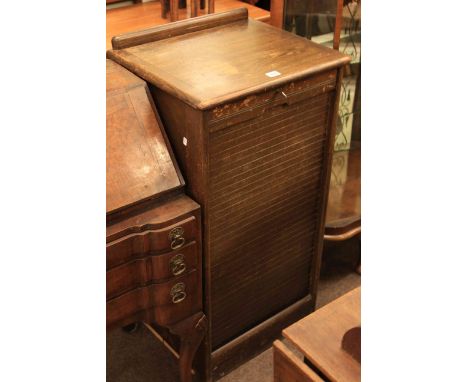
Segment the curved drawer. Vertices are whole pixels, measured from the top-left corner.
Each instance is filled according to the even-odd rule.
[[[150,283],[160,283],[172,278],[186,274],[197,268],[198,264],[197,247],[197,242],[192,242],[187,245],[175,251],[168,253],[134,260],[106,271],[106,282],[107,288],[106,293],[107,299],[115,297],[132,289],[144,286]]]
[[[142,232],[129,235],[107,244],[106,253],[106,265],[107,269],[114,267],[135,259],[144,257],[144,255],[161,253],[177,249],[196,239],[197,227],[195,216],[192,216],[173,225],[157,230],[146,230]]]
[[[148,286],[135,289],[120,296],[107,301],[106,307],[107,319],[107,325],[112,326],[116,325],[123,321],[133,317],[137,318],[142,316],[142,311],[149,310],[150,319],[163,326],[177,322],[189,316],[202,309],[201,290],[199,279],[199,273],[195,270],[188,274],[160,284],[153,284]]]

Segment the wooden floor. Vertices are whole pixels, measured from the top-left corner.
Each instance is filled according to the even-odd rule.
[[[158,25],[169,23],[169,19],[163,19],[161,16],[161,8],[159,0],[145,3],[127,6],[119,8],[109,9],[106,12],[106,49],[112,49],[111,40],[113,36],[124,33],[149,28]],[[262,9],[243,2],[239,0],[215,0],[215,13],[219,13],[238,8],[244,7],[248,9],[250,17],[261,21],[268,22],[270,17],[270,13]],[[186,9],[179,10],[179,19],[183,19],[187,17]],[[200,15],[205,14],[206,10],[200,10]],[[188,0],[187,2],[190,10],[190,4]]]

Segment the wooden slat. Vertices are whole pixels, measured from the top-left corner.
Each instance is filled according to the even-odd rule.
[[[256,118],[210,133],[210,212],[208,219],[211,259],[215,265],[212,271],[212,284],[217,286],[211,291],[212,305],[212,339],[214,348],[221,346],[241,333],[247,327],[252,327],[291,304],[307,295],[311,258],[316,255],[313,237],[318,228],[319,212],[319,189],[321,182],[322,169],[321,165],[325,151],[329,106],[333,92],[281,107],[280,112],[275,108]],[[243,312],[241,321],[236,318],[239,311]]]

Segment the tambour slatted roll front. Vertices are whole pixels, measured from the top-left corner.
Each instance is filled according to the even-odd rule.
[[[328,107],[330,96],[326,94],[315,100],[308,99],[290,106],[280,106],[267,112],[258,118],[229,127],[211,134],[209,148],[211,191],[208,202],[210,206],[209,229],[210,238],[209,249],[213,263],[212,284],[219,286],[212,289],[212,337],[215,348],[245,331],[245,326],[252,327],[308,294],[311,255],[314,245],[313,233],[317,231],[320,217],[320,182],[323,168],[322,163],[327,133]],[[241,311],[245,312],[240,321],[237,314]]]
[[[114,49],[107,55],[147,81],[187,183],[188,194],[202,206],[203,231],[204,309],[208,317],[208,335],[199,369],[207,380],[219,377],[258,352],[279,334],[282,329],[314,308],[323,234],[324,214],[329,177],[338,89],[340,85],[342,67],[350,60],[346,56],[265,24],[248,19],[246,11],[241,9],[223,14],[216,14],[113,38]]]

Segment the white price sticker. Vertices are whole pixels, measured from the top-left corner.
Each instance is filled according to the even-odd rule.
[[[266,76],[271,78],[276,77],[280,75],[281,75],[281,73],[275,70],[273,71],[272,71],[265,73]]]

